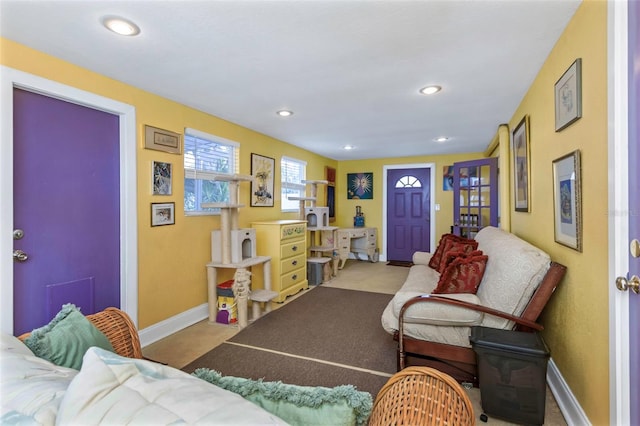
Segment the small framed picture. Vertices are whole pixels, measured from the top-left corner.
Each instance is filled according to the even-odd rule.
[[[172,163],[152,161],[152,195],[172,195]]]
[[[173,225],[175,224],[175,205],[174,201],[169,203],[151,203],[151,226],[154,227],[156,226]]]
[[[582,113],[581,75],[581,58],[578,58],[565,72],[555,85],[555,130],[557,132],[565,128],[580,118]]]
[[[175,154],[181,154],[182,136],[181,134],[146,125],[145,126],[145,137],[144,139],[145,143],[144,148],[162,151]]]
[[[529,204],[530,184],[530,176],[529,172],[530,164],[529,117],[525,116],[520,122],[514,130],[512,139],[513,143],[514,173],[514,189],[515,211],[522,212],[528,212],[530,208]]]
[[[582,227],[581,204],[581,174],[580,151],[576,150],[553,161],[553,177],[554,217],[555,241],[558,243],[576,250],[582,253]]]

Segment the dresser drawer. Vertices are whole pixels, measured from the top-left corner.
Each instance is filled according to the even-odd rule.
[[[282,244],[280,248],[280,258],[283,259],[301,254],[306,252],[305,241],[304,239],[299,239],[294,242],[287,242]]]
[[[288,288],[297,284],[306,279],[306,270],[304,267],[299,269],[295,270],[281,276],[281,289],[284,290]]]
[[[306,260],[306,257],[304,253],[297,255],[297,256],[282,260],[281,263],[281,268],[280,270],[283,275],[290,272],[303,266]]]

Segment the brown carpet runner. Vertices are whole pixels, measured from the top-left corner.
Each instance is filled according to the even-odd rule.
[[[396,345],[391,336],[384,331],[380,323],[381,315],[392,295],[331,288],[319,286],[251,324],[231,339],[183,368],[188,373],[202,367],[219,370],[222,374],[256,379],[263,378],[268,381],[279,380],[286,383],[309,386],[326,386],[331,387],[343,384],[353,384],[360,390],[367,391],[375,395],[388,379],[384,374],[391,375],[396,371]]]

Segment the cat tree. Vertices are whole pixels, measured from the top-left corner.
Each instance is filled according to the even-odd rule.
[[[263,263],[264,289],[249,291],[248,299],[252,301],[253,309],[253,321],[260,316],[260,304],[265,303],[265,312],[270,312],[270,301],[278,295],[271,289],[271,256],[256,256],[255,229],[249,228],[240,229],[238,223],[239,209],[245,206],[238,203],[238,191],[240,182],[249,182],[253,180],[253,176],[234,174],[214,174],[213,180],[229,182],[229,203],[202,203],[203,208],[221,208],[221,229],[212,231],[211,239],[212,249],[212,262],[207,264],[208,280],[209,322],[213,323],[216,319],[217,303],[217,269],[224,268],[236,269],[244,279],[243,285],[248,285],[250,273],[246,268]],[[246,326],[247,297],[237,298],[238,318],[238,324],[241,329]]]
[[[300,219],[307,222],[307,229],[310,233],[310,255],[306,262],[313,264],[322,264],[324,272],[323,281],[328,281],[333,276],[337,276],[337,268],[338,262],[335,258],[336,242],[336,231],[339,227],[329,226],[329,207],[317,207],[317,195],[318,185],[323,184],[328,184],[328,180],[304,180],[301,182],[309,187],[310,197],[288,197],[289,200],[300,200]],[[333,270],[329,264],[333,260]],[[328,253],[329,257],[323,256]]]

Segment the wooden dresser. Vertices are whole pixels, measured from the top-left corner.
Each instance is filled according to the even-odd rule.
[[[282,303],[286,297],[308,288],[306,257],[307,246],[306,239],[306,221],[298,220],[279,220],[275,221],[252,222],[252,228],[256,229],[256,240],[257,252],[259,256],[270,256],[272,260],[271,277],[271,289],[279,294],[274,300]]]

